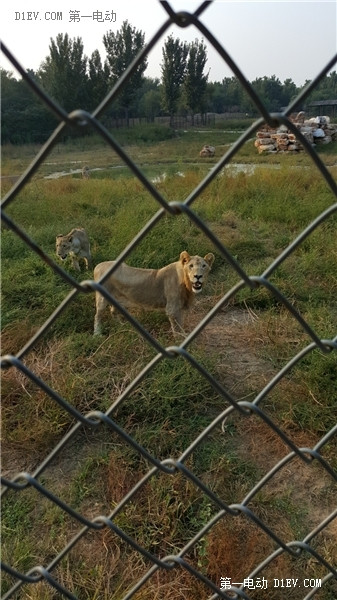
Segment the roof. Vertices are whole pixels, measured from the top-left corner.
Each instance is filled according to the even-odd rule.
[[[328,100],[314,101],[308,104],[308,106],[324,106],[337,105],[337,99],[333,99],[335,100]]]

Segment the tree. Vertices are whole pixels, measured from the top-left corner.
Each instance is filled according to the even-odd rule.
[[[266,107],[270,111],[279,111],[283,105],[282,90],[282,85],[279,79],[274,75],[270,77],[265,76],[256,79],[252,82],[252,86]]]
[[[50,134],[57,124],[57,120],[44,104],[31,90],[23,79],[18,80],[14,78],[12,73],[1,69],[1,97],[2,101],[1,112],[1,140],[3,144],[7,142],[18,144],[45,141],[46,135]],[[32,78],[37,79],[36,74],[30,70],[28,72]]]
[[[161,111],[161,99],[160,84],[159,79],[145,78],[144,85],[140,91],[140,95],[138,105],[139,116],[145,116],[148,122],[153,122],[155,117],[159,115]]]
[[[206,96],[207,94],[207,102],[208,112],[221,113],[225,112],[225,101],[224,86],[219,82],[209,82],[207,85]]]
[[[87,91],[87,57],[83,55],[83,43],[80,37],[70,39],[68,34],[58,34],[55,42],[51,37],[50,50],[50,54],[41,65],[38,74],[43,86],[53,99],[57,101],[66,111],[71,111],[79,108],[86,109],[88,104]]]
[[[283,107],[288,106],[289,103],[298,95],[298,91],[299,91],[295,84],[292,80],[291,78],[287,78],[283,83],[282,92],[282,105]]]
[[[112,84],[115,84],[123,74],[132,61],[145,46],[145,34],[131,26],[128,21],[124,21],[120,30],[115,33],[111,30],[103,37],[103,41],[107,55],[107,61],[110,71],[110,79]],[[128,123],[129,115],[129,108],[144,80],[144,72],[147,67],[147,60],[143,60],[134,73],[125,83],[118,96],[120,104],[124,109],[127,121]]]
[[[92,110],[99,105],[107,93],[109,81],[109,67],[106,60],[103,67],[100,55],[98,50],[95,50],[92,54],[88,62],[89,68],[88,90],[89,102],[89,108]]]
[[[322,78],[318,84],[312,92],[311,92],[309,101],[332,100],[337,98],[337,71],[332,71],[331,73]],[[307,80],[306,84],[310,82]]]
[[[204,75],[204,70],[207,60],[206,46],[203,41],[196,40],[189,45],[189,51],[186,69],[186,77],[184,83],[184,88],[187,105],[192,114],[192,123],[195,112],[204,112],[205,108],[205,102],[208,74]]]
[[[238,111],[241,103],[242,87],[237,78],[235,76],[231,77],[227,77],[223,79],[224,90],[225,96],[225,103],[226,109],[230,112],[234,110],[234,112]]]
[[[179,39],[174,39],[172,35],[167,38],[167,39],[163,47],[163,63],[161,64],[162,78],[162,98],[163,108],[170,114],[170,124],[172,127],[173,117],[177,109],[177,105],[181,92],[181,87],[183,83],[186,72],[186,62],[188,54],[188,47],[186,43],[182,43]]]

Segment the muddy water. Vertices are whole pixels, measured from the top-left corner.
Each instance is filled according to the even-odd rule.
[[[221,172],[222,175],[227,172],[231,175],[242,173],[249,175],[253,174],[257,168],[279,169],[281,168],[279,164],[268,165],[239,163],[228,163]],[[44,177],[44,179],[58,179],[64,177],[82,173],[82,169],[71,169],[68,171],[63,171],[55,172]],[[114,169],[114,170],[127,168],[125,164],[107,168],[96,168],[90,169],[91,172]],[[168,175],[164,172],[150,180],[154,183],[158,183],[164,181]],[[179,177],[183,177],[186,175],[180,171],[175,174]],[[204,165],[204,163],[194,163],[194,167],[197,164]]]
[[[59,179],[59,178],[71,175],[78,174],[82,174],[82,168],[78,169],[71,169],[68,171],[55,172],[44,177],[44,179]],[[126,168],[126,166],[120,165],[122,166],[109,167],[108,169],[106,168],[94,168],[90,169],[90,172],[106,170],[111,169],[119,169]]]

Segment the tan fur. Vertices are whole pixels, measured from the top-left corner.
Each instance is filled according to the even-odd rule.
[[[79,259],[84,259],[87,270],[92,264],[92,260],[90,250],[90,245],[88,236],[86,232],[83,228],[74,228],[66,235],[56,235],[56,255],[63,260],[65,260],[69,256],[72,262],[72,265],[75,269],[80,270]]]
[[[104,286],[114,298],[125,308],[159,309],[165,311],[169,319],[174,333],[183,332],[184,318],[186,312],[191,305],[195,295],[201,291],[214,260],[214,255],[210,252],[203,258],[199,256],[190,256],[187,251],[182,251],[179,261],[170,264],[160,269],[144,269],[131,267],[123,263],[105,280]],[[109,303],[100,293],[96,291],[96,310],[94,326],[94,334],[101,334],[101,322],[102,314]],[[98,264],[95,268],[94,273],[94,281],[99,281],[110,268],[114,265],[114,261],[109,261]],[[113,313],[115,307],[111,306],[111,310]]]
[[[82,178],[85,179],[89,179],[90,175],[90,170],[88,166],[84,166],[82,170]]]
[[[200,152],[201,153],[199,153],[201,157],[213,157],[215,154],[215,147],[208,145],[204,145],[204,146]]]

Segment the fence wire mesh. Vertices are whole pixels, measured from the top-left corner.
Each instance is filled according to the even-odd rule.
[[[168,2],[161,2],[167,16],[165,21],[146,46],[126,69],[124,74],[92,114],[83,110],[75,110],[68,114],[47,95],[22,67],[4,44],[2,50],[30,87],[59,119],[60,123],[28,168],[13,186],[2,201],[2,222],[26,243],[48,266],[73,289],[38,330],[15,355],[8,354],[2,357],[1,366],[7,371],[11,369],[21,373],[75,419],[75,424],[32,473],[20,472],[12,479],[2,478],[3,496],[16,498],[30,488],[36,490],[38,499],[46,498],[74,520],[78,529],[54,557],[46,556],[44,564],[35,566],[24,572],[9,564],[2,564],[3,569],[12,579],[12,587],[4,594],[3,599],[18,597],[24,588],[33,588],[42,580],[54,589],[54,597],[81,598],[74,583],[72,592],[65,585],[58,569],[74,548],[92,532],[111,530],[119,541],[137,552],[141,561],[150,566],[138,580],[130,581],[130,588],[109,593],[111,598],[146,597],[146,584],[158,572],[187,572],[203,585],[204,598],[244,598],[248,600],[254,597],[250,584],[253,579],[259,580],[262,588],[264,570],[281,556],[286,555],[306,566],[313,561],[325,570],[323,578],[309,589],[303,589],[303,599],[307,600],[326,591],[324,598],[333,598],[332,580],[337,579],[337,571],[334,557],[326,553],[320,537],[337,516],[337,510],[321,517],[320,522],[301,539],[286,541],[276,532],[275,523],[269,523],[250,506],[255,497],[284,470],[300,461],[313,470],[318,464],[332,483],[337,479],[336,472],[322,454],[322,449],[332,441],[337,432],[337,425],[326,431],[313,447],[299,447],[262,407],[271,391],[307,355],[317,349],[326,354],[337,350],[337,338],[322,339],[289,299],[269,280],[272,273],[325,221],[331,218],[337,210],[337,203],[333,203],[321,214],[259,275],[250,276],[212,230],[193,210],[192,204],[237,153],[246,141],[265,123],[273,127],[283,124],[293,132],[311,158],[314,167],[318,170],[336,199],[337,187],[332,175],[311,145],[288,117],[311,92],[336,63],[337,57],[333,57],[317,76],[282,113],[270,113],[223,46],[203,24],[200,18],[211,2],[203,2],[194,13],[174,11]],[[87,128],[97,133],[120,157],[156,201],[159,209],[117,258],[117,265],[124,261],[165,215],[178,216],[184,213],[209,240],[240,277],[240,282],[227,292],[185,338],[181,344],[165,347],[114,299],[99,282],[88,280],[79,282],[53,260],[4,210],[17,200],[18,194],[45,160],[68,126],[81,130]],[[261,115],[237,140],[184,201],[169,202],[98,119],[112,100],[116,99],[131,75],[172,24],[182,28],[194,26],[213,47],[239,80]],[[95,410],[83,415],[66,397],[60,395],[25,364],[25,358],[49,330],[65,309],[80,295],[92,296],[97,290],[114,304],[155,352],[155,356],[142,369],[105,412]],[[189,351],[192,342],[239,291],[246,287],[253,289],[264,287],[293,318],[310,339],[310,343],[291,358],[251,401],[237,400]],[[224,399],[226,408],[189,444],[178,458],[170,456],[161,461],[118,424],[116,416],[118,408],[161,361],[175,361],[179,356]],[[48,489],[42,475],[71,443],[80,430],[100,432],[104,425],[146,462],[147,471],[122,498],[108,515],[96,515],[92,506],[92,518],[85,517]],[[211,433],[234,413],[242,419],[257,418],[266,425],[274,436],[283,442],[288,451],[252,488],[243,500],[228,504],[188,466],[188,458],[195,452]],[[208,517],[204,525],[175,553],[163,555],[160,546],[150,550],[139,543],[120,526],[117,516],[141,494],[147,484],[161,474],[168,478],[182,477],[216,508],[216,512]],[[238,519],[238,536],[242,516],[251,522],[274,542],[274,552],[266,552],[264,560],[252,568],[250,562],[239,583],[227,583],[225,573],[221,581],[213,581],[190,557],[197,545],[210,533],[218,522]],[[161,594],[152,597],[168,598],[163,587]],[[33,417],[26,427],[34,427]]]

